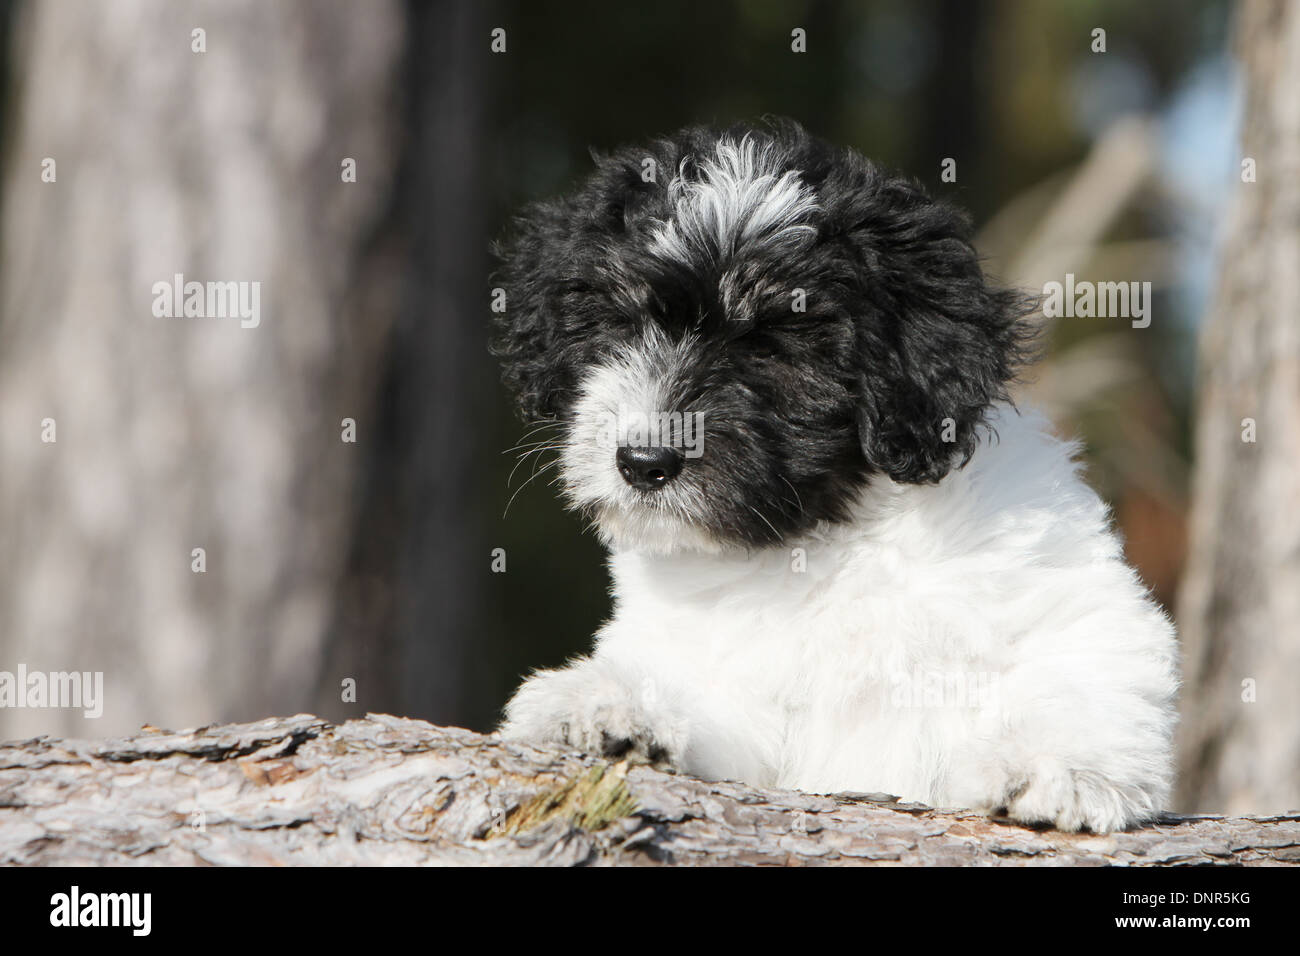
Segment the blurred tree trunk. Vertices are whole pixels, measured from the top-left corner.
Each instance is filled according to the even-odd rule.
[[[323,678],[320,660],[355,519],[355,486],[372,428],[385,346],[404,291],[394,250],[380,232],[392,210],[403,74],[404,9],[395,2],[186,2],[144,0],[94,4],[50,0],[24,7],[16,24],[0,279],[0,670],[104,671],[104,717],[83,722],[80,710],[0,709],[0,738],[33,732],[112,733],[150,722],[187,725],[302,709]],[[187,281],[260,281],[260,326],[242,329],[238,318],[158,318],[152,313],[153,285],[181,272]],[[342,443],[340,421],[357,420],[358,444]],[[356,183],[341,181],[343,159],[356,159]],[[41,441],[46,418],[55,420],[57,442]],[[56,182],[41,180],[46,157],[56,161]],[[196,548],[206,551],[206,572],[191,570]],[[195,29],[203,29],[206,52],[193,51]]]
[[[1191,554],[1179,604],[1186,676],[1180,749],[1180,805],[1187,809],[1198,807],[1234,812],[1269,812],[1300,807],[1300,5],[1281,0],[1249,0],[1240,6],[1235,27],[1246,93],[1241,156],[1255,161],[1257,181],[1240,183],[1222,254],[1218,291],[1203,337]]]
[[[482,0],[411,0],[408,4],[406,97],[403,120],[406,137],[396,181],[390,227],[401,243],[403,274],[382,379],[376,384],[380,407],[371,436],[377,447],[366,455],[350,549],[312,710],[337,720],[377,708],[451,724],[484,728],[495,722],[497,701],[485,693],[476,650],[482,646],[485,577],[491,560],[485,530],[478,521],[482,455],[496,453],[480,440],[495,415],[493,386],[498,374],[488,351],[486,312],[487,230],[481,164],[485,102],[483,65],[490,29]],[[361,693],[355,704],[340,701],[340,678],[354,675]]]

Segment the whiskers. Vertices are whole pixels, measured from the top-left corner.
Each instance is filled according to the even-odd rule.
[[[797,505],[800,516],[804,516],[804,510],[801,499],[797,490],[789,480],[782,475],[781,479],[790,489],[795,496],[796,501],[791,503],[796,503]]]
[[[563,429],[570,425],[568,421],[556,419],[534,424],[521,438],[516,445],[503,451],[502,455],[517,452],[517,460],[507,479],[507,491],[522,466],[532,459],[531,473],[510,496],[501,518],[505,519],[514,500],[533,480],[558,466],[565,443]],[[544,456],[548,452],[556,452],[555,457],[543,464]],[[559,476],[557,471],[552,480],[552,485]]]
[[[757,509],[747,503],[745,506],[765,523],[772,533],[772,541],[775,543],[781,540],[780,534],[770,520]]]

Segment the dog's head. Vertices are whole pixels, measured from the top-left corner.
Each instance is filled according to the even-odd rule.
[[[571,195],[527,207],[498,251],[504,306],[496,315],[504,376],[529,423],[554,423],[566,497],[617,547],[662,551],[771,545],[820,521],[842,521],[865,485],[879,475],[901,483],[933,483],[970,459],[991,403],[1006,399],[1006,387],[1024,356],[1031,299],[985,282],[963,214],[931,199],[913,182],[887,173],[853,151],[830,147],[787,121],[768,128],[688,129],[646,148],[626,148],[597,160],[597,171]]]

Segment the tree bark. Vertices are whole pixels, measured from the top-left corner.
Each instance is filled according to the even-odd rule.
[[[566,750],[546,750],[412,720],[374,714],[336,726],[308,715],[174,733],[148,728],[137,736],[106,741],[36,740],[0,747],[0,865],[208,864],[273,865],[379,864],[712,865],[724,864],[1151,865],[1300,863],[1300,814],[1258,818],[1168,817],[1143,829],[1102,836],[1030,829],[963,811],[945,812],[870,794],[813,795],[701,780],[603,761]]]
[[[1222,256],[1218,288],[1201,344],[1201,374],[1189,564],[1180,597],[1179,621],[1184,650],[1185,685],[1180,750],[1180,807],[1216,807],[1232,812],[1270,812],[1300,808],[1300,515],[1300,5],[1280,0],[1248,0],[1238,8],[1237,41],[1246,94],[1241,158],[1254,160],[1256,181],[1238,183]]]

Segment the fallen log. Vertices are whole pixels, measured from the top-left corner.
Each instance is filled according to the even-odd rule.
[[[602,760],[564,749],[542,749],[414,720],[374,714],[338,725],[307,715],[171,732],[149,727],[132,737],[94,741],[39,739],[0,745],[0,865],[412,865],[717,865],[722,864],[1085,865],[1300,864],[1300,812],[1270,817],[1168,816],[1145,828],[1111,835],[1070,834],[903,802],[881,793],[816,795],[695,779]]]

